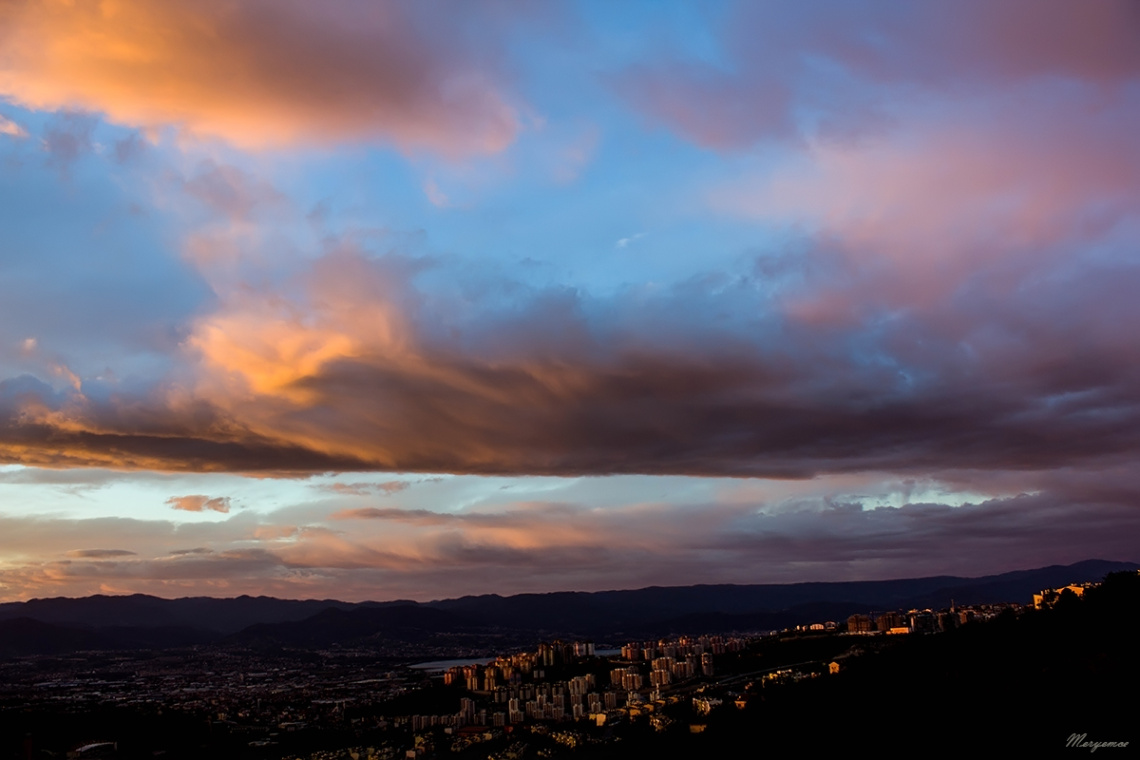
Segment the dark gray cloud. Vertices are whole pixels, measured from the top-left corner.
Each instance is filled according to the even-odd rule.
[[[120,557],[137,556],[136,552],[118,549],[86,549],[84,550],[75,550],[68,552],[68,555],[76,558],[99,559],[104,559]]]
[[[93,116],[84,113],[64,111],[55,116],[48,124],[44,131],[42,139],[44,149],[48,155],[49,164],[64,174],[69,173],[72,166],[77,160],[93,151],[93,135],[97,121]]]

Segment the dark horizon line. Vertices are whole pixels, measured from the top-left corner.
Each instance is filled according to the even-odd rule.
[[[139,592],[127,594],[92,594],[85,596],[34,597],[23,600],[0,601],[0,607],[38,602],[139,598],[174,601],[207,599],[217,601],[245,599],[262,599],[291,602],[322,602],[351,605],[383,604],[388,605],[403,603],[426,605],[466,599],[496,597],[504,599],[565,594],[588,595],[618,593],[633,593],[652,590],[713,588],[768,588],[903,582],[942,579],[957,581],[974,581],[1003,578],[1007,576],[1053,569],[1073,568],[1093,563],[1120,564],[1131,565],[1140,571],[1140,560],[1114,560],[1099,558],[1090,558],[1067,564],[1058,563],[978,576],[942,575],[835,581],[805,581],[786,583],[707,583],[680,585],[654,585],[635,588],[614,588],[591,591],[569,590],[558,590],[539,592],[523,592],[505,595],[496,593],[470,594],[424,600],[400,598],[387,600],[369,599],[354,602],[331,598],[293,598],[244,594],[233,596],[211,596],[207,595],[168,597]]]

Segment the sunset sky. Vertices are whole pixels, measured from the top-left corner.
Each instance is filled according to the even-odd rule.
[[[982,574],[1090,559],[1140,561],[1140,3],[1130,0],[947,0],[943,2],[421,2],[266,0],[0,0],[0,600],[109,593],[429,600],[466,594]]]

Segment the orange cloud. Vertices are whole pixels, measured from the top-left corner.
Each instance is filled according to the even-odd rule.
[[[22,138],[27,136],[26,130],[18,124],[0,115],[0,133],[11,137]]]
[[[399,270],[400,264],[376,265],[352,251],[337,251],[324,258],[305,274],[302,286],[307,298],[294,302],[245,289],[229,294],[224,308],[199,322],[188,343],[214,372],[210,382],[225,385],[225,393],[243,399],[241,388],[262,395],[277,397],[298,403],[308,400],[309,394],[297,381],[315,375],[321,367],[336,360],[381,352],[392,358],[405,352],[409,336],[400,304],[408,276]],[[219,387],[206,391],[212,396],[218,396]]]
[[[452,5],[436,11],[418,3],[339,3],[333,6],[274,0],[204,0],[190,4],[137,0],[82,2],[8,0],[0,6],[0,92],[19,104],[36,109],[79,108],[103,112],[114,122],[145,127],[176,126],[196,135],[221,138],[248,149],[344,141],[386,141],[405,149],[429,149],[453,156],[500,151],[512,141],[518,129],[517,115],[498,85],[493,69],[458,30]]]
[[[295,537],[299,530],[296,526],[290,525],[259,525],[253,532],[254,540],[270,542],[286,540]]]
[[[179,497],[172,497],[166,500],[166,504],[177,510],[193,512],[215,511],[221,513],[228,513],[230,509],[230,499],[226,497],[217,497],[213,498],[203,495],[188,495]]]

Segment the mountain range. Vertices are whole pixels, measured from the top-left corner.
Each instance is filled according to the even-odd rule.
[[[703,585],[592,592],[468,596],[422,603],[408,600],[351,603],[335,600],[290,600],[262,597],[164,599],[145,595],[37,599],[0,604],[0,657],[118,649],[157,649],[195,645],[218,645],[316,648],[343,645],[384,645],[390,649],[430,642],[438,649],[468,637],[525,639],[578,638],[618,641],[657,637],[672,633],[715,633],[777,629],[816,621],[843,620],[851,614],[1004,602],[1028,603],[1037,590],[1096,580],[1111,572],[1140,569],[1136,563],[1089,560],[1072,565],[1048,567],[974,578],[947,576],[893,580],[753,585]]]

